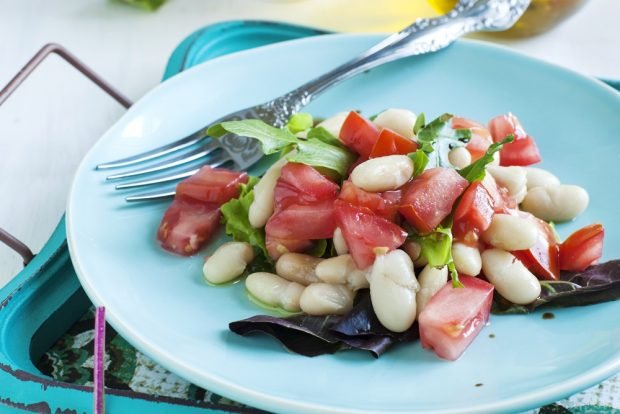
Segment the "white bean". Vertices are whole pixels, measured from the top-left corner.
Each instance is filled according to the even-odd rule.
[[[495,214],[489,227],[482,235],[483,240],[494,247],[509,251],[529,249],[535,244],[538,238],[539,234],[538,226],[533,220],[507,214]]]
[[[315,272],[316,267],[323,259],[308,255],[299,253],[285,253],[276,261],[276,273],[281,277],[287,280],[305,285],[318,282],[320,281]]]
[[[364,288],[368,288],[369,284],[367,278],[367,271],[358,269],[350,255],[346,254],[326,259],[316,266],[316,274],[320,280],[327,283],[336,284],[341,284],[346,285],[354,291]]]
[[[267,305],[279,307],[292,312],[300,311],[300,298],[305,288],[303,285],[294,282],[290,282],[274,274],[263,272],[249,274],[246,280],[246,287],[250,294]]]
[[[427,265],[418,276],[418,280],[420,284],[420,290],[417,292],[416,297],[417,315],[419,315],[435,293],[436,293],[446,284],[448,276],[448,270],[446,265],[438,269],[434,267]]]
[[[420,244],[414,241],[409,240],[404,243],[400,248],[405,251],[409,256],[413,262],[415,267],[422,267],[428,264],[427,258],[421,255],[421,248]]]
[[[275,188],[277,181],[280,176],[282,169],[287,162],[284,157],[273,164],[265,173],[258,183],[254,186],[254,199],[249,208],[249,221],[253,228],[263,228],[274,211],[274,198]]]
[[[541,290],[541,286],[537,278],[514,256],[510,253],[499,249],[490,249],[482,252],[482,265],[484,273],[490,283],[492,283],[500,294],[509,301],[516,304],[523,305],[533,302],[540,294]]]
[[[475,247],[469,246],[463,243],[456,242],[452,244],[451,252],[455,267],[458,273],[472,276],[476,276],[480,273],[482,264],[481,263],[481,258],[479,250]]]
[[[371,192],[379,192],[383,191],[394,190],[405,184],[411,177],[413,173],[413,162],[407,155],[390,155],[371,159],[366,161],[355,167],[350,176],[353,183],[364,190]]]
[[[371,302],[376,315],[382,325],[393,332],[402,332],[408,329],[414,322],[416,315],[416,293],[420,287],[415,276],[412,262],[408,255],[402,250],[395,250],[387,254],[377,256],[374,263],[369,277]]]
[[[349,113],[347,112],[341,112],[331,117],[326,119],[318,124],[317,123],[317,127],[322,127],[328,131],[332,135],[337,138],[339,138],[341,128],[343,124]]]
[[[254,250],[250,244],[243,242],[229,242],[218,247],[212,255],[208,257],[203,266],[203,274],[205,279],[209,282],[215,284],[219,284],[228,282],[240,276],[245,271],[246,265],[254,259]]]
[[[375,125],[381,128],[387,128],[409,139],[413,139],[414,135],[413,129],[417,118],[416,114],[411,111],[404,109],[391,108],[384,111],[377,115],[377,116],[374,120]]]
[[[589,197],[587,191],[581,187],[574,185],[550,185],[552,186],[536,187],[528,191],[526,196],[522,203],[521,208],[526,211],[543,220],[550,221],[567,221],[571,220],[584,211],[587,207],[589,203]]]
[[[527,180],[527,189],[529,190],[536,187],[546,186],[553,185],[559,185],[560,181],[555,175],[548,171],[543,169],[532,167],[525,167]]]
[[[318,316],[325,315],[340,315],[348,313],[352,309],[355,293],[350,289],[343,285],[337,285],[325,283],[315,283],[307,286],[300,298],[300,306],[302,311],[310,315],[314,315]]]
[[[451,164],[457,168],[461,169],[471,164],[472,159],[470,154],[468,150],[464,147],[457,147],[453,149],[448,153],[448,159]]]
[[[523,167],[513,166],[506,167],[494,165],[487,166],[487,171],[491,174],[498,184],[504,187],[508,190],[508,194],[512,197],[519,203],[522,201],[526,194],[527,190],[527,178],[525,169]]]
[[[349,250],[342,233],[341,229],[338,227],[336,227],[333,237],[332,242],[333,240],[334,247],[338,255],[348,254]]]

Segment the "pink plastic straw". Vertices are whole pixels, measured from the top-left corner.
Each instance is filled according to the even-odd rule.
[[[105,382],[104,378],[105,364],[105,307],[97,307],[95,314],[95,326],[94,349],[94,371],[93,375],[94,385],[94,414],[105,414],[104,388]]]

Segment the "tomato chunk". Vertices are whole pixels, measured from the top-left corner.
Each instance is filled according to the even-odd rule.
[[[180,198],[176,197],[165,213],[158,229],[157,237],[163,248],[170,251],[181,255],[188,256],[195,253],[207,242],[208,242],[217,229],[220,221],[219,205],[215,204],[208,204],[189,199]]]
[[[385,128],[381,130],[378,138],[371,151],[370,158],[392,155],[404,155],[416,151],[418,147],[417,143],[389,129]]]
[[[334,205],[332,199],[324,202],[307,205],[295,204],[290,205],[286,208],[275,212],[269,219],[265,227],[266,233],[275,238],[296,240],[294,239],[309,240],[331,238],[333,235],[336,227],[336,223],[334,213]]]
[[[375,248],[380,247],[384,247],[390,250],[396,249],[403,244],[408,234],[397,225],[381,217],[374,214],[371,210],[364,207],[354,206],[348,203],[338,200],[335,204],[335,213],[337,225],[341,230],[344,238],[356,265],[360,269],[365,269],[374,263],[375,255]]]
[[[478,235],[489,227],[495,211],[495,204],[493,199],[485,187],[481,182],[476,182],[471,184],[465,192],[456,208],[454,215],[453,232],[454,237],[458,239],[464,239],[469,232],[473,232]]]
[[[488,320],[493,297],[494,286],[476,277],[460,276],[460,280],[464,288],[454,288],[450,281],[434,295],[420,314],[418,319],[422,346],[428,349],[432,349],[439,357],[450,360],[457,360],[482,329]]]
[[[365,158],[369,157],[376,142],[379,136],[379,130],[373,123],[360,115],[356,111],[351,111],[344,122],[340,132],[340,140],[348,147],[358,153],[361,157]]]
[[[308,205],[319,202],[335,199],[339,190],[338,185],[325,177],[312,167],[304,164],[296,163],[287,163],[282,169],[275,188],[275,203],[276,211],[283,209],[292,204]]]
[[[482,157],[493,142],[491,134],[484,126],[474,121],[465,118],[457,117],[452,117],[452,129],[470,129],[472,135],[470,141],[467,143],[466,148],[470,153],[473,161],[475,161]]]
[[[233,171],[221,168],[213,168],[209,166],[204,166],[195,174],[180,182],[176,188],[176,196],[180,198],[189,198],[206,203],[211,203],[219,205],[223,204],[233,198],[238,196],[239,192],[239,185],[248,181],[247,173],[243,172]]]
[[[349,180],[343,182],[342,188],[338,198],[353,205],[368,208],[378,215],[393,222],[397,214],[401,196],[401,190],[388,191],[381,193],[374,193],[368,192],[356,186]]]
[[[454,202],[465,190],[469,184],[467,180],[460,176],[454,169],[438,167],[427,170],[407,185],[404,190],[399,211],[412,226],[422,233],[430,232],[440,224],[451,212]]]
[[[288,252],[299,253],[304,253],[312,249],[314,242],[310,240],[290,240],[278,239],[266,233],[266,238],[265,238],[267,250],[270,256],[273,260],[277,260],[281,255]]]
[[[527,166],[541,161],[540,153],[534,139],[526,133],[523,127],[517,117],[510,113],[505,115],[501,115],[494,118],[489,122],[489,129],[493,138],[494,142],[500,142],[507,136],[511,134],[516,138],[513,142],[504,145],[500,152],[500,165],[505,166]]]
[[[542,220],[536,218],[529,213],[521,212],[509,211],[510,214],[516,214],[522,217],[530,218],[536,222],[540,229],[538,238],[536,244],[529,249],[525,250],[513,251],[512,254],[516,257],[536,276],[540,279],[553,280],[559,280],[560,275],[559,256],[559,247],[555,237],[555,233],[549,224]]]
[[[604,234],[604,227],[600,224],[593,224],[582,228],[571,234],[560,246],[560,269],[571,271],[582,271],[599,260],[602,255]]]

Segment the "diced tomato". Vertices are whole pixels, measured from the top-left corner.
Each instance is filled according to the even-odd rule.
[[[431,231],[449,215],[455,201],[465,190],[469,184],[467,180],[460,176],[454,169],[437,167],[427,170],[408,184],[404,189],[399,211],[406,219],[412,225],[421,233],[426,233]]]
[[[278,239],[266,234],[266,245],[269,255],[273,260],[277,260],[282,254],[289,252],[299,253],[303,253],[308,251],[313,248],[314,242],[310,240],[288,240]]]
[[[371,151],[370,158],[392,155],[405,155],[415,151],[418,149],[417,143],[389,129],[385,128],[381,130],[378,138]]]
[[[600,224],[593,224],[582,228],[571,234],[560,246],[560,269],[571,271],[582,271],[599,260],[602,255],[604,234],[604,227]]]
[[[179,198],[177,197],[168,208],[163,217],[159,227],[157,236],[163,248],[172,252],[182,255],[188,256],[195,253],[207,242],[208,242],[217,229],[220,221],[219,204],[207,204],[190,199]]]
[[[287,163],[282,169],[275,188],[275,203],[276,211],[283,209],[292,204],[298,204],[307,205],[328,200],[332,200],[336,198],[339,190],[338,185],[325,177],[312,167],[304,164],[296,163]]]
[[[506,205],[508,194],[508,190],[502,187],[500,188],[495,180],[491,174],[486,173],[481,183],[487,191],[493,201],[494,209],[495,212],[498,213],[504,212],[504,209],[508,206]],[[516,204],[512,207],[512,208],[516,208]]]
[[[360,115],[356,111],[351,111],[345,120],[340,131],[340,140],[348,147],[359,154],[362,158],[368,158],[379,136],[379,130],[373,123]]]
[[[356,186],[349,180],[343,182],[339,198],[353,205],[368,208],[378,215],[393,222],[397,214],[401,196],[401,190],[388,191],[381,193],[374,193],[368,192]]]
[[[243,183],[247,183],[248,179],[247,173],[243,172],[233,171],[221,168],[213,168],[209,166],[204,166],[195,174],[180,182],[176,188],[176,196],[180,198],[190,198],[194,200],[220,205],[239,195],[239,186]]]
[[[370,210],[364,207],[354,206],[338,199],[335,204],[335,212],[337,225],[341,230],[344,238],[357,267],[360,269],[365,269],[374,263],[375,255],[375,248],[382,247],[392,250],[397,248],[403,244],[408,234],[401,228],[395,224],[381,217],[376,215]]]
[[[525,212],[507,211],[511,214],[516,214],[522,217],[530,218],[536,222],[540,229],[538,238],[536,244],[529,249],[525,250],[513,251],[512,254],[516,257],[536,276],[540,279],[553,280],[559,280],[560,273],[559,270],[559,247],[553,230],[549,224],[542,220],[536,218],[530,214]]]
[[[336,223],[334,213],[334,204],[332,200],[323,202],[309,205],[291,204],[286,208],[275,212],[269,219],[265,227],[266,233],[275,238],[282,239],[293,239],[310,240],[332,238],[336,227]]]
[[[494,118],[489,122],[489,128],[494,142],[500,142],[507,136],[511,134],[516,138],[513,142],[504,145],[500,152],[500,165],[505,166],[527,166],[541,161],[540,153],[534,139],[526,133],[523,127],[517,117],[510,113],[505,115],[501,115]]]
[[[464,239],[469,232],[473,232],[478,235],[489,227],[495,211],[494,201],[485,187],[481,182],[475,182],[465,191],[455,210],[453,226],[453,234],[456,239]]]
[[[473,161],[475,161],[482,157],[486,152],[488,148],[493,142],[492,136],[486,127],[476,122],[465,118],[453,117],[452,120],[452,129],[470,129],[472,134],[471,140],[467,143],[466,148],[470,153]]]
[[[455,360],[459,358],[485,325],[488,320],[493,297],[494,286],[476,277],[460,276],[459,278],[464,288],[454,288],[450,281],[434,295],[420,314],[418,319],[422,346],[428,349],[432,349],[439,357],[450,360]]]

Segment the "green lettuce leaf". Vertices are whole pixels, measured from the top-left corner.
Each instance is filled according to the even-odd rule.
[[[295,114],[290,117],[286,125],[286,128],[293,133],[296,133],[304,131],[312,127],[314,122],[312,115],[308,113],[301,112]]]
[[[328,130],[323,127],[316,127],[310,129],[307,134],[307,139],[311,139],[315,138],[327,144],[342,148],[344,146],[340,140],[336,137],[331,134]]]
[[[422,128],[424,128],[425,124],[425,115],[424,113],[420,113],[416,118],[416,120],[413,128],[413,132],[417,135]]]
[[[458,170],[460,175],[471,183],[484,179],[486,172],[486,166],[494,160],[494,154],[499,151],[500,151],[504,144],[511,143],[514,139],[514,135],[509,135],[500,142],[492,144],[487,150],[485,154],[479,159],[463,169]]]
[[[294,148],[298,150],[294,153],[287,155],[287,159],[293,162],[303,163],[315,167],[323,167],[336,172],[343,178],[356,157],[352,152],[342,147],[329,144],[317,138],[311,138],[306,140],[298,138],[286,128],[276,128],[267,124],[260,120],[252,119],[225,122],[209,127],[207,133],[215,138],[219,138],[227,133],[231,133],[259,140],[264,154],[268,155],[277,152]]]
[[[241,185],[240,197],[231,200],[221,206],[222,220],[225,226],[226,234],[236,241],[246,242],[253,246],[257,252],[257,262],[264,262],[271,263],[270,257],[267,251],[264,230],[252,227],[249,221],[249,208],[254,199],[253,187],[258,183],[259,178],[250,176],[247,184]]]
[[[415,233],[409,233],[409,239],[415,241],[420,245],[421,249],[420,255],[425,258],[430,266],[440,268],[447,265],[454,287],[463,287],[458,276],[451,253],[452,241],[451,222],[449,226],[439,226],[432,232],[422,235]]]
[[[408,154],[408,157],[413,161],[414,167],[413,178],[417,177],[423,172],[427,165],[429,161],[427,154],[422,150],[419,149],[414,152]]]

